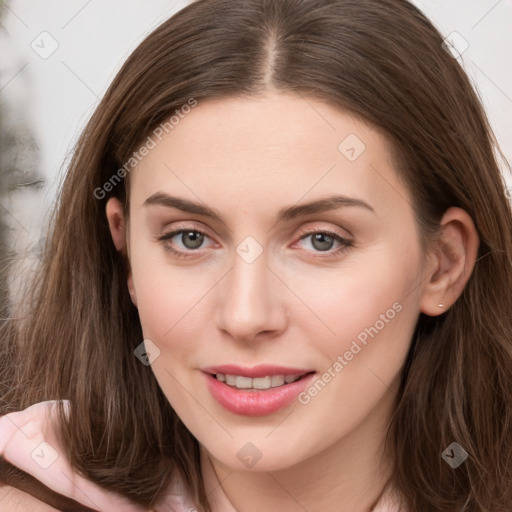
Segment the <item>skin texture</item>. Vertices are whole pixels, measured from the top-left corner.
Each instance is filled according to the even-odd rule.
[[[210,458],[230,501],[240,512],[319,510],[367,511],[383,491],[389,473],[388,461],[381,459],[384,436],[393,408],[400,375],[420,311],[431,316],[444,313],[458,298],[472,271],[479,241],[472,220],[462,209],[449,208],[442,219],[442,236],[426,256],[421,250],[409,192],[398,178],[385,137],[366,123],[321,101],[273,91],[259,97],[200,101],[198,106],[132,170],[129,219],[124,219],[119,201],[113,197],[107,204],[107,215],[115,247],[124,254],[131,269],[127,285],[140,316],[144,337],[156,344],[161,352],[151,366],[167,398]],[[237,416],[221,407],[209,393],[201,367],[230,363],[249,367],[264,363],[314,370],[320,378],[349,348],[360,333],[377,324],[378,333],[305,405],[296,401],[281,411],[262,417]],[[335,194],[362,199],[375,211],[353,205],[276,223],[279,209],[312,201]],[[221,221],[158,205],[144,206],[144,201],[158,191],[203,204],[220,213]],[[305,234],[327,230],[351,241],[353,246],[334,254],[341,244],[336,242],[325,252]],[[187,249],[180,234],[164,242],[157,238],[180,228],[204,231],[207,235],[199,249]],[[337,147],[351,133],[365,144],[365,151],[352,162]],[[250,235],[264,251],[253,263],[247,263],[235,250]],[[250,441],[262,456],[255,465],[248,469],[236,454]],[[395,303],[401,309],[379,329],[378,322]],[[221,512],[219,489],[210,495],[213,512]],[[178,258],[165,250],[166,245],[190,254],[188,259]]]

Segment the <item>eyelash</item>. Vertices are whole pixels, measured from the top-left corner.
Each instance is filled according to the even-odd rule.
[[[342,237],[334,231],[326,230],[311,230],[301,233],[299,240],[300,241],[314,234],[323,234],[333,238],[333,239],[341,244],[339,248],[333,251],[316,251],[314,252],[327,254],[327,256],[316,255],[310,256],[313,258],[323,258],[337,256],[347,251],[353,246],[353,242],[347,239]],[[163,243],[164,250],[170,253],[177,258],[186,259],[193,257],[192,254],[196,250],[190,250],[186,252],[180,250],[176,250],[165,242],[171,239],[175,236],[187,232],[193,232],[208,237],[207,233],[198,228],[183,228],[167,233],[158,238],[159,241]]]

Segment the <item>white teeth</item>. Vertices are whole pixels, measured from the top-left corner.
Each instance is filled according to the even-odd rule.
[[[269,389],[272,385],[272,381],[271,377],[262,377],[260,378],[256,378],[252,379],[252,387],[256,389],[262,389],[260,390]]]
[[[239,388],[240,389],[250,389],[252,386],[252,378],[244,377],[240,376],[236,376],[235,387]]]
[[[247,389],[264,390],[282,386],[282,385],[294,382],[300,379],[301,375],[287,375],[289,376],[277,375],[254,378],[240,376],[221,374],[216,374],[215,376],[220,382],[224,382],[230,386],[239,389]]]
[[[281,375],[273,375],[271,379],[271,386],[274,387],[280,386],[284,384],[285,382],[285,377]]]

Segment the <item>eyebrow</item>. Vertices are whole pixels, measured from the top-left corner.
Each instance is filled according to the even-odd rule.
[[[375,210],[367,203],[360,199],[339,195],[335,195],[316,200],[308,203],[286,207],[279,210],[277,217],[277,222],[282,221],[288,221],[296,218],[350,206],[361,207],[367,209],[375,214]],[[202,204],[193,202],[186,199],[169,195],[163,192],[157,192],[144,201],[143,206],[158,205],[178,209],[185,212],[202,216],[218,221],[222,221],[221,215],[216,211]]]

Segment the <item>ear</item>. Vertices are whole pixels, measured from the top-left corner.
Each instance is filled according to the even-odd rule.
[[[476,260],[480,241],[474,224],[469,214],[463,209],[452,207],[447,210],[441,220],[441,232],[439,238],[434,242],[430,253],[428,273],[421,297],[420,308],[421,312],[430,316],[440,315],[453,305],[462,292],[473,270]]]
[[[107,201],[106,208],[106,214],[112,239],[117,251],[121,253],[126,262],[128,276],[127,283],[129,291],[133,304],[137,307],[136,295],[133,283],[133,277],[129,257],[129,253],[128,224],[125,219],[123,206],[117,198],[113,197]]]

